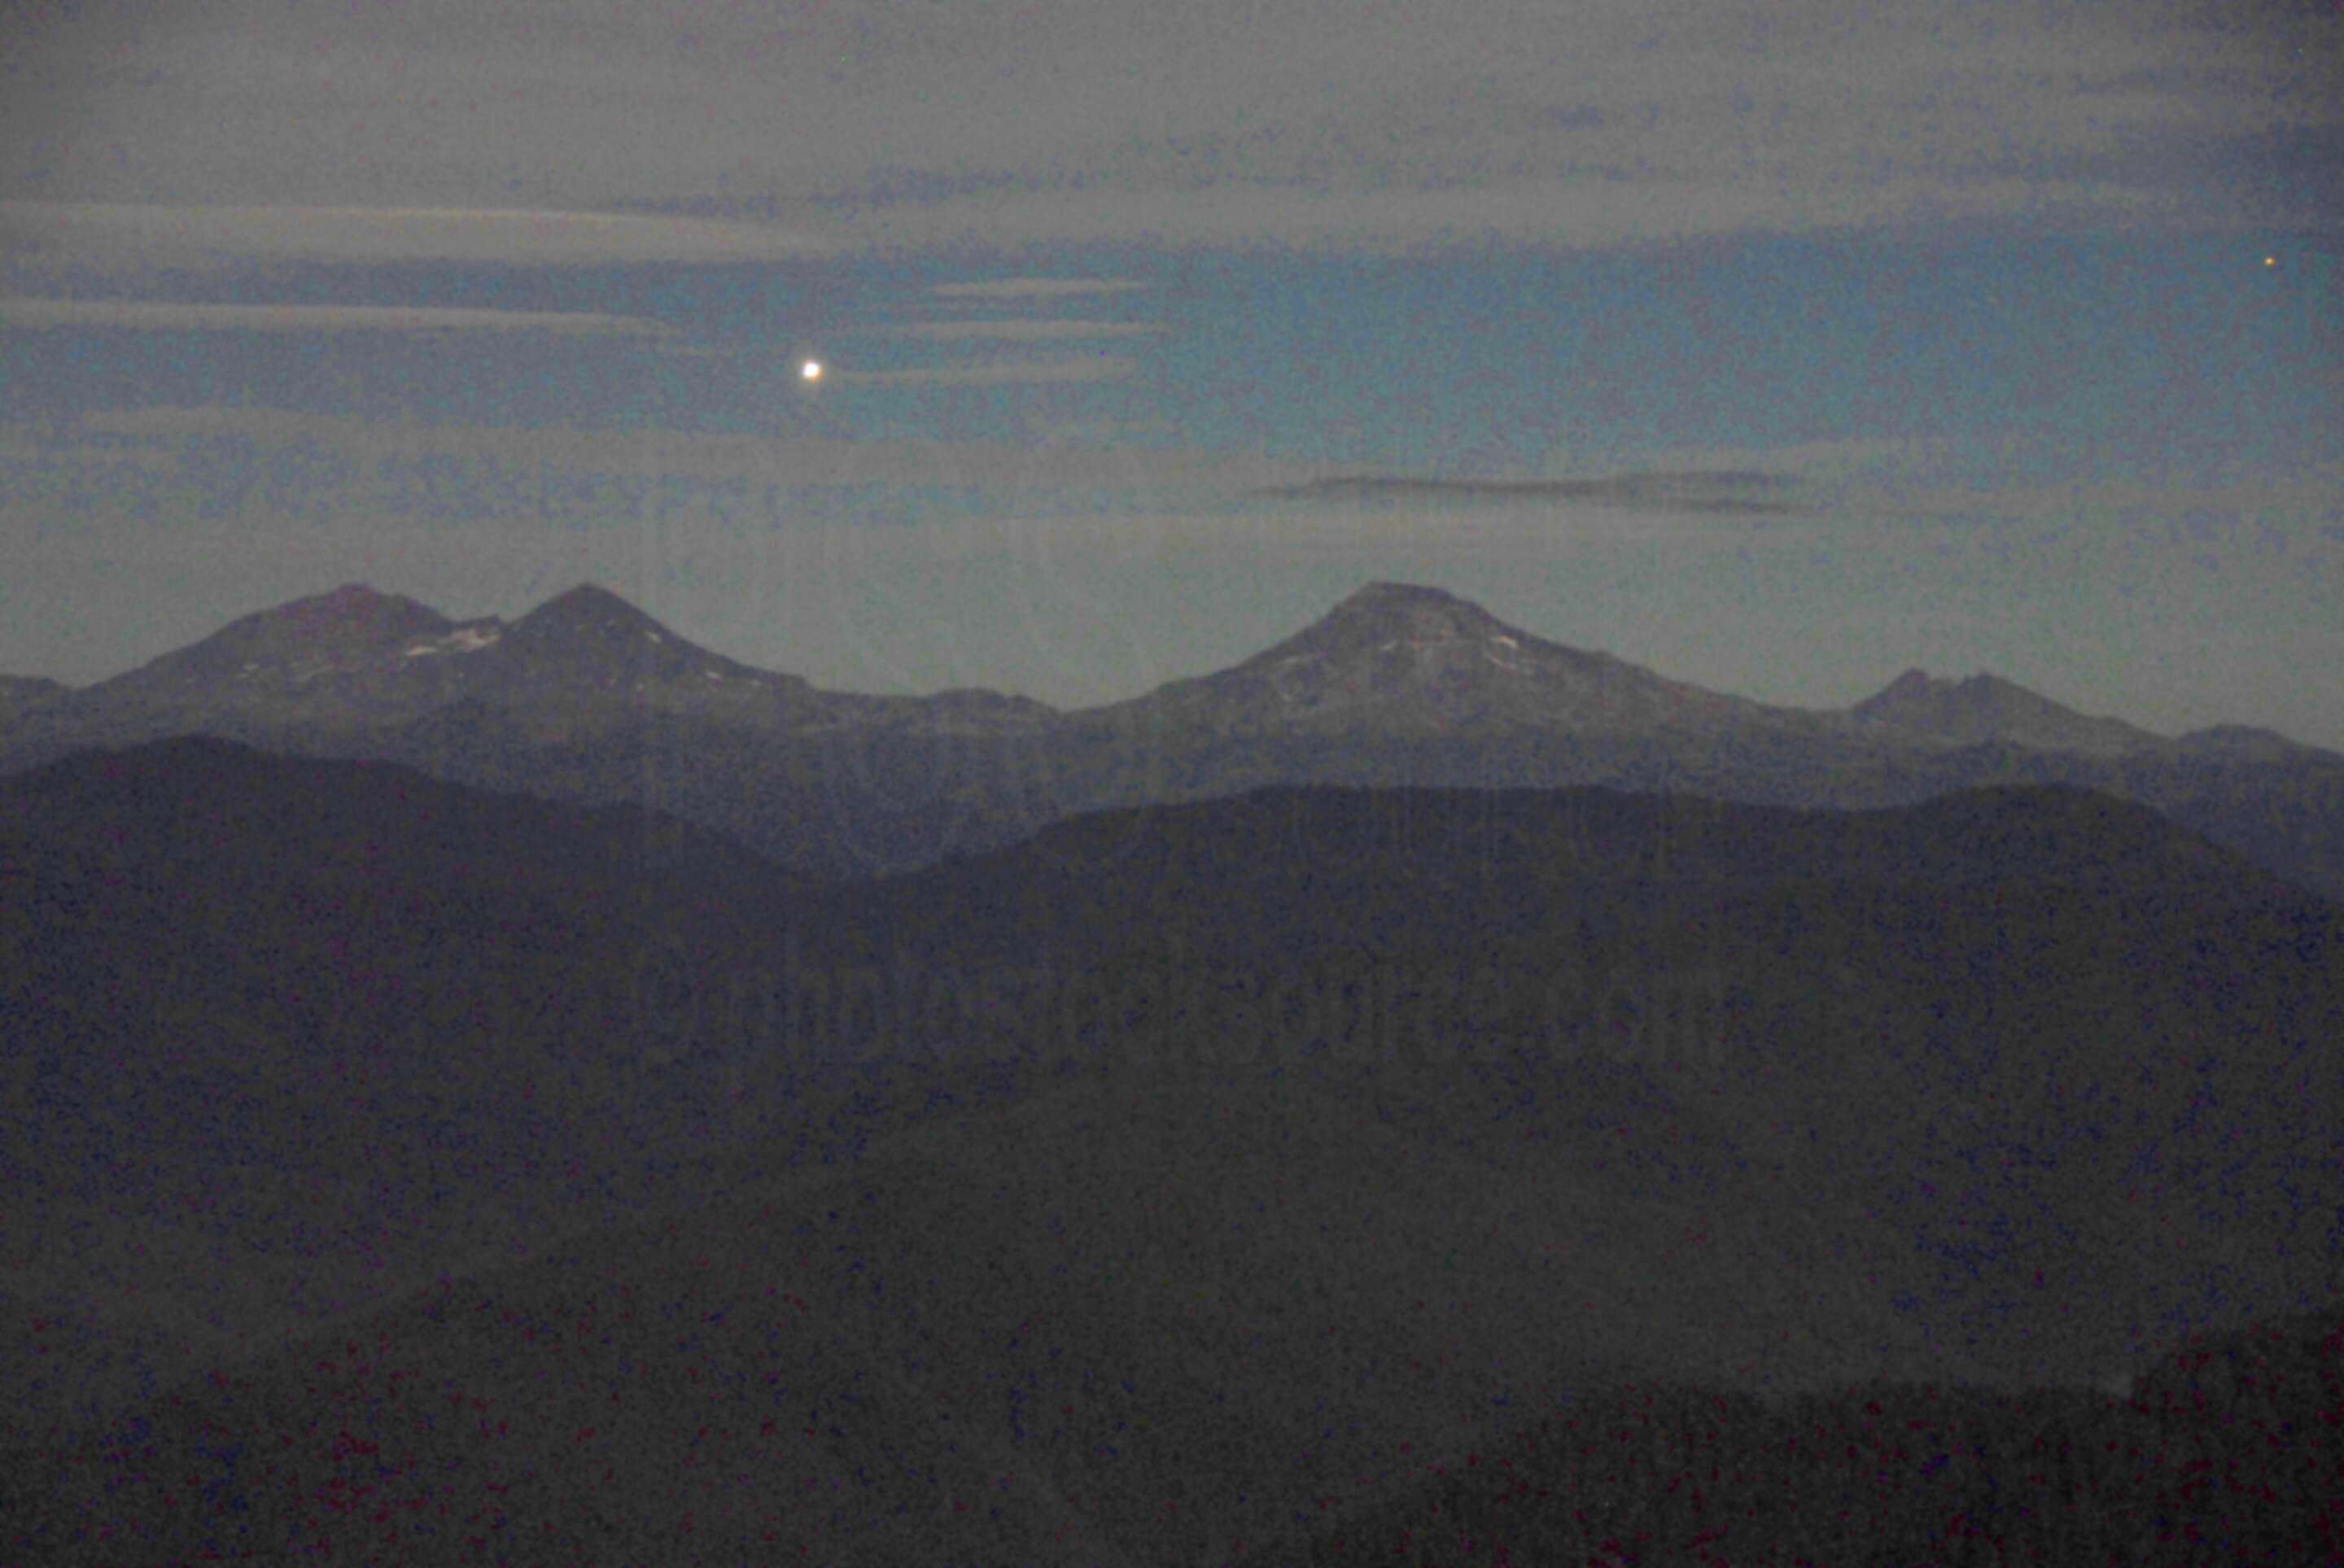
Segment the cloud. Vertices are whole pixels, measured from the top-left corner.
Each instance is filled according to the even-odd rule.
[[[2006,521],[2058,526],[2095,520],[2120,522],[2128,538],[2202,539],[2208,530],[2226,534],[2251,528],[2306,535],[2335,515],[2338,496],[2344,491],[2344,464],[2327,463],[2292,470],[2268,470],[2198,483],[2164,483],[2110,476],[2051,482],[1899,483],[1890,480],[1848,487],[1840,506],[1923,518]]]
[[[594,336],[663,336],[671,329],[648,318],[580,312],[548,312],[429,307],[267,305],[255,306],[0,297],[0,328],[34,329],[76,327],[174,330],[331,331],[338,330],[408,331],[526,330]]]
[[[1137,362],[1126,357],[1101,356],[1026,361],[990,365],[907,368],[879,370],[831,369],[827,379],[844,384],[872,386],[974,387],[1048,383],[1091,383],[1124,378],[1137,370]]]
[[[1052,299],[1076,296],[1123,293],[1147,288],[1149,285],[1138,279],[1026,276],[957,282],[932,286],[928,293],[944,298],[1019,299]]]
[[[1056,341],[1151,336],[1163,330],[1155,324],[1074,319],[992,319],[965,321],[917,323],[884,328],[881,335],[944,342],[980,340],[1018,341]]]
[[[1378,506],[1450,507],[1485,505],[1534,505],[1541,502],[1591,503],[1633,509],[1654,509],[1692,514],[1760,517],[1785,516],[1805,512],[1790,498],[1795,482],[1779,475],[1753,471],[1640,471],[1596,478],[1508,480],[1460,479],[1404,476],[1332,476],[1255,491],[1260,498],[1316,504],[1364,503]]]
[[[1058,432],[1036,441],[852,439],[792,435],[695,433],[635,428],[469,426],[379,421],[271,407],[158,406],[86,414],[42,447],[46,456],[108,457],[124,453],[126,441],[144,447],[214,439],[331,447],[361,462],[427,457],[519,470],[609,474],[645,480],[671,475],[710,484],[789,487],[884,485],[993,490],[1036,496],[1056,490],[1195,491],[1217,496],[1307,478],[1309,466],[1245,452],[1194,447],[1127,445],[1107,433]]]
[[[0,192],[189,205],[194,212],[414,208],[419,192],[456,211],[525,203],[573,217],[625,206],[637,228],[430,236],[429,223],[344,233],[313,216],[296,236],[212,219],[197,253],[535,257],[803,255],[809,236],[864,245],[1018,245],[1060,238],[1425,246],[1496,238],[1601,246],[1694,234],[1976,222],[2218,227],[2318,206],[2309,180],[2245,181],[2176,147],[2322,146],[2344,121],[2344,30],[2331,5],[2218,6],[2163,0],[2120,7],[1662,0],[1465,0],[1438,8],[1339,0],[1206,0],[1174,7],[1127,0],[988,0],[941,11],[852,0],[820,6],[688,9],[677,0],[567,0],[559,28],[517,0],[421,0],[394,8],[312,7],[292,16],[275,0],[215,0],[119,27],[88,6],[18,46],[0,117]],[[990,297],[1048,297],[1070,279],[1001,279]],[[836,214],[854,232],[800,225],[799,214]],[[687,215],[768,213],[763,225]],[[2309,216],[2332,230],[2335,204]]]
[[[830,255],[836,244],[772,226],[687,217],[576,211],[319,206],[256,206],[0,200],[0,253],[13,250],[96,267],[271,261],[376,263],[426,261],[545,266],[788,260]]]
[[[1362,178],[1226,181],[1193,188],[1043,189],[912,208],[873,207],[845,215],[866,244],[904,248],[1119,244],[1241,247],[1269,244],[1316,250],[1399,254],[1480,251],[1492,243],[1592,249],[1744,235],[1913,231],[2000,224],[2050,232],[2153,227],[2165,232],[2214,231],[2249,221],[2232,202],[2199,201],[2186,193],[2114,180],[2026,177],[1863,179],[1824,174],[1804,180],[1758,181],[1725,172],[1681,174],[1655,168],[1636,177],[1601,170],[1392,186]]]

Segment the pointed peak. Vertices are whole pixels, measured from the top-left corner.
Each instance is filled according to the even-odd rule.
[[[1881,697],[1904,696],[1914,695],[1932,689],[1937,683],[1920,667],[1913,667],[1904,670],[1877,694]]]
[[[561,619],[590,615],[621,614],[648,619],[652,618],[621,596],[596,583],[581,582],[544,601],[523,618],[530,619],[550,615]]]
[[[658,619],[618,594],[591,582],[580,584],[540,604],[513,625],[512,631],[525,641],[551,635],[609,638],[623,634],[657,642],[670,639],[672,636]]]

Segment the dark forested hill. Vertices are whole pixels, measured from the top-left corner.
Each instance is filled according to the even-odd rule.
[[[2344,957],[2335,910],[2140,807],[2072,789],[1990,788],[1888,811],[1817,813],[1609,791],[1290,790],[1078,817],[1015,845],[887,880],[810,888],[672,819],[465,789],[389,765],[288,760],[202,741],[86,756],[0,782],[0,1007],[6,1010],[5,1305],[31,1327],[6,1348],[8,1553],[41,1561],[127,1561],[326,1542],[420,1563],[499,1551],[554,1560],[1212,1563],[1419,1503],[1428,1463],[1456,1464],[1567,1402],[1656,1377],[1774,1402],[1879,1378],[1995,1391],[2091,1383],[2148,1366],[2193,1328],[2220,1332],[2335,1301]]]

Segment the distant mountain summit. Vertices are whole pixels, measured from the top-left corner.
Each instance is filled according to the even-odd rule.
[[[797,676],[757,668],[701,648],[619,595],[591,583],[571,588],[511,623],[493,616],[459,622],[415,600],[355,583],[245,616],[208,637],[113,678],[74,692],[44,681],[0,687],[0,717],[33,760],[91,744],[122,744],[180,734],[209,734],[299,749],[343,750],[352,736],[378,735],[429,719],[500,727],[529,744],[568,743],[652,719],[704,720],[734,729],[789,732],[870,728],[916,733],[968,734],[1031,730],[1054,719],[1055,710],[1026,699],[963,689],[925,697],[824,693]]]
[[[2166,746],[2164,739],[2115,719],[2086,716],[2001,678],[1981,673],[1958,681],[1933,678],[1915,668],[1849,711],[1852,719],[1864,727],[1894,731],[1899,738],[1933,745],[1969,746],[1999,741],[2041,750],[2114,756]]]
[[[483,697],[543,731],[567,734],[652,713],[684,713],[753,726],[805,723],[820,706],[812,686],[800,677],[759,669],[712,652],[684,638],[619,595],[593,584],[581,584],[547,601],[501,631],[481,656]]]
[[[632,603],[598,585],[581,584],[541,604],[512,625],[500,640],[500,659],[516,666],[543,666],[569,673],[669,678],[690,674],[746,669],[686,641]]]
[[[159,657],[126,673],[78,690],[54,705],[44,717],[99,729],[106,738],[304,725],[347,727],[407,718],[460,696],[466,684],[460,671],[445,667],[422,668],[403,658],[407,648],[419,642],[460,642],[482,623],[461,626],[418,601],[354,583],[240,618],[207,638]]]
[[[1148,714],[1174,724],[1223,733],[1368,732],[1401,736],[1550,730],[1616,734],[1702,729],[1739,719],[1768,724],[1777,711],[1664,678],[1604,653],[1584,651],[1547,641],[1500,619],[1477,605],[1439,588],[1379,580],[1357,590],[1311,627],[1234,667],[1202,678],[1173,682],[1112,712]]]
[[[454,625],[445,616],[413,599],[354,583],[240,618],[212,637],[143,667],[151,678],[268,677],[299,681],[365,668],[417,638],[443,635]]]
[[[2267,728],[2226,723],[2188,732],[2174,742],[2184,752],[2194,757],[2267,763],[2281,763],[2317,756],[2316,749],[2307,747]]]

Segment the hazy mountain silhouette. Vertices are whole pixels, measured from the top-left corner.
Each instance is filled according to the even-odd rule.
[[[2164,745],[2161,738],[2115,719],[2085,716],[1998,677],[1982,673],[1959,681],[1932,678],[1918,668],[1908,670],[1884,689],[1854,706],[1850,715],[1862,725],[1892,729],[1901,736],[1957,747],[2003,741],[2045,751],[2120,755]]]
[[[817,729],[849,721],[916,725],[932,699],[862,698],[816,692],[803,678],[757,669],[696,646],[617,595],[590,583],[566,590],[509,625],[495,616],[458,623],[412,600],[354,584],[243,618],[212,636],[123,675],[72,692],[43,713],[40,728],[12,737],[12,749],[52,755],[75,746],[204,732],[268,739],[299,750],[347,743],[351,733],[379,732],[463,703],[499,710],[523,740],[558,740],[660,714],[684,714],[707,722],[783,729]],[[984,693],[955,692],[936,700],[937,725],[963,729],[996,713],[1014,725],[1041,706]]]
[[[43,707],[28,741],[47,734],[98,741],[243,728],[257,730],[298,724],[334,726],[377,723],[426,710],[462,691],[461,667],[409,663],[401,655],[411,646],[477,634],[479,625],[463,628],[414,600],[353,584],[238,618],[217,633],[119,676],[76,689]]]
[[[2091,1382],[2177,1340],[2334,1299],[2344,964],[2335,910],[2139,807],[2072,789],[1989,789],[1885,812],[1814,813],[1617,793],[1294,790],[1081,816],[1023,843],[901,878],[809,889],[672,819],[481,793],[391,766],[286,759],[198,740],[83,757],[0,782],[0,1007],[21,1024],[7,1036],[9,1304],[35,1331],[9,1346],[11,1549],[63,1563],[283,1547],[306,1515],[332,1541],[438,1562],[500,1533],[545,1556],[850,1557],[856,1561],[1207,1562],[1325,1514],[1412,1496],[1429,1454],[1455,1458],[1566,1397],[1656,1372],[1775,1397],[1864,1378]]]
[[[2176,745],[2187,752],[2270,763],[2304,759],[2315,750],[2268,729],[2239,725],[2218,725],[2188,732],[2178,738]]]

